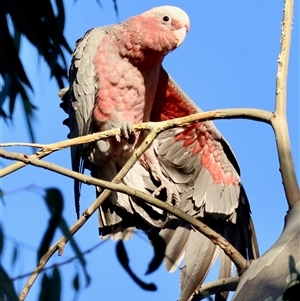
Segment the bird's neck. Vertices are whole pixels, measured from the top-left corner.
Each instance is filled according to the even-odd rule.
[[[155,65],[160,65],[165,57],[169,51],[160,47],[156,47],[155,41],[144,41],[144,34],[138,28],[134,30],[131,27],[131,30],[128,28],[130,24],[126,24],[129,25],[125,28],[121,27],[116,29],[113,34],[121,56],[128,59],[131,63],[139,68],[150,68]]]

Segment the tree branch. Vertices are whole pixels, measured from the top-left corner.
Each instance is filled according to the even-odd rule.
[[[53,254],[58,250],[58,254],[61,256],[66,243],[69,241],[69,237],[63,236],[59,241],[49,248],[48,252],[42,257],[38,265],[33,272],[29,278],[20,294],[19,300],[24,300],[37,277]],[[150,133],[140,146],[134,153],[120,171],[111,182],[106,182],[115,185],[120,182],[129,170],[136,162],[138,159],[149,146],[155,138],[157,136]],[[81,228],[95,211],[100,207],[104,200],[108,197],[112,190],[105,189],[100,195],[92,204],[74,224],[69,230],[72,236]],[[68,173],[73,173],[72,171],[48,162],[47,161],[44,168],[56,171],[62,174],[64,170]],[[40,159],[31,158],[31,161],[33,161],[39,166],[38,164],[43,163]],[[22,162],[26,164],[28,163],[32,164],[30,161],[26,163],[26,159],[23,159]],[[0,151],[0,156],[3,152],[5,154],[1,148]],[[19,157],[19,154],[13,154],[17,157]],[[79,176],[83,174],[78,173]],[[90,177],[92,179],[98,179]],[[96,184],[94,185],[101,186]]]
[[[282,26],[281,49],[278,60],[278,70],[276,80],[276,98],[274,118],[272,120],[272,124],[275,134],[279,160],[281,175],[285,193],[289,208],[290,210],[300,199],[300,194],[293,161],[289,136],[286,114],[286,94],[288,67],[291,38],[293,11],[294,1],[292,0],[285,0]]]
[[[281,46],[280,53],[278,59],[278,67],[276,79],[276,95],[275,112],[282,116],[286,116],[286,92],[287,82],[288,68],[289,58],[291,39],[292,25],[294,0],[285,0],[284,3],[283,13],[283,17],[281,31]]]
[[[200,232],[210,239],[215,244],[219,246],[231,259],[237,267],[239,274],[241,274],[249,267],[249,262],[224,238],[216,232],[198,220],[185,213],[179,209],[169,205],[153,197],[122,184],[118,184],[101,180],[75,172],[49,162],[47,162],[18,153],[11,153],[0,149],[0,156],[11,159],[19,160],[26,164],[30,164],[50,170],[83,182],[90,185],[100,186],[112,190],[125,193],[142,199],[148,203],[167,211],[179,218],[191,224]],[[59,241],[49,248],[48,252],[44,255],[23,289],[20,296],[20,300],[24,300],[36,278],[47,262],[50,258],[57,250],[61,251],[69,239],[63,236]],[[110,191],[105,190],[74,224],[70,229],[71,235],[74,235],[85,223],[101,204],[110,192]],[[132,165],[126,164],[114,180],[116,182],[126,174],[124,170],[129,170],[139,157],[155,138],[157,134],[148,135],[148,136],[137,151],[130,159]]]
[[[300,262],[299,247],[300,224],[299,220],[300,212],[300,194],[295,172],[289,137],[286,114],[286,94],[288,67],[291,37],[294,0],[285,0],[283,14],[282,27],[281,48],[278,60],[278,70],[276,78],[276,96],[274,117],[272,120],[272,124],[275,134],[282,180],[289,209],[285,219],[284,229],[279,238],[269,250],[259,258],[253,261],[249,269],[241,277],[235,293],[232,300],[237,301],[263,300],[272,299],[277,300],[281,299],[287,286],[287,277],[290,273],[288,264],[290,255],[294,258],[295,262]]]
[[[220,246],[231,259],[235,263],[240,274],[246,270],[249,264],[241,254],[220,235],[199,221],[180,210],[150,196],[121,184],[115,184],[121,182],[122,179],[143,153],[151,144],[158,134],[167,129],[190,124],[196,122],[213,119],[230,118],[243,118],[270,123],[272,117],[272,113],[267,111],[255,109],[225,109],[191,115],[186,117],[155,123],[140,124],[134,126],[134,130],[151,130],[147,137],[111,183],[103,181],[77,173],[49,162],[45,162],[38,160],[58,150],[75,145],[87,143],[112,136],[120,133],[120,129],[114,129],[107,131],[67,140],[56,143],[45,145],[42,150],[31,156],[18,153],[9,153],[0,148],[0,156],[7,158],[14,159],[22,161],[2,169],[0,172],[1,177],[13,172],[26,165],[30,164],[48,169],[70,177],[75,178],[85,183],[103,187],[110,189],[110,190],[105,189],[96,200],[83,214],[80,218],[70,229],[70,233],[73,235],[79,230],[113,190],[126,193],[130,195],[138,197],[153,205],[165,210],[193,225],[199,231],[209,238],[214,243]],[[58,250],[60,255],[68,239],[63,236],[57,243],[53,245],[43,257],[24,287],[20,295],[20,300],[24,300],[38,275],[52,255]]]
[[[154,123],[140,124],[134,126],[134,130],[151,130],[147,137],[111,183],[103,181],[77,173],[57,165],[39,160],[55,151],[60,150],[75,145],[87,143],[112,136],[120,133],[120,129],[114,129],[107,131],[93,134],[46,145],[42,150],[31,156],[18,153],[9,153],[0,148],[0,156],[10,159],[14,159],[22,161],[2,169],[0,173],[2,177],[28,164],[30,164],[48,169],[69,177],[77,179],[85,183],[107,188],[100,195],[83,214],[80,218],[70,229],[70,233],[73,235],[82,227],[92,214],[96,211],[112,190],[123,192],[129,195],[138,197],[155,206],[165,210],[189,223],[222,249],[231,259],[236,264],[239,274],[243,273],[249,265],[247,261],[232,245],[216,232],[209,228],[204,224],[178,209],[150,196],[121,184],[118,184],[143,153],[151,144],[158,134],[165,130],[176,127],[213,119],[232,118],[242,118],[270,123],[273,115],[271,112],[257,109],[227,109],[223,110],[218,110],[191,115],[181,118]],[[43,257],[24,287],[20,295],[20,300],[24,300],[38,275],[52,255],[58,250],[61,255],[68,238],[62,237],[57,243],[53,245]]]
[[[4,147],[21,146],[37,148],[44,148],[48,145],[44,144],[33,143],[17,142],[12,142],[8,143],[0,143],[0,147]]]
[[[78,259],[77,255],[69,258],[64,261],[59,263],[55,263],[47,267],[45,267],[41,270],[44,272],[47,270],[53,269],[53,268],[62,266],[70,263]],[[86,255],[92,252],[93,251],[105,242],[106,241],[100,241],[100,242],[82,252],[82,255]],[[18,280],[31,276],[33,272],[29,272],[17,276],[13,278],[11,278],[11,281],[15,281]]]
[[[153,122],[137,124],[133,126],[133,131],[152,130],[155,128],[157,133],[159,133],[165,130],[176,127],[190,124],[196,122],[218,119],[246,119],[258,121],[271,124],[273,113],[269,111],[259,109],[247,108],[239,108],[235,109],[223,109],[203,112],[185,117],[159,122]],[[30,158],[36,158],[40,159],[50,154],[55,151],[67,148],[74,145],[83,144],[95,141],[119,134],[120,134],[120,129],[113,129],[105,131],[62,141],[46,145],[43,149],[35,154],[30,156]],[[1,178],[27,165],[21,162],[17,162],[0,170],[0,178]],[[22,143],[11,143],[11,145],[19,145]]]
[[[191,300],[192,301],[199,301],[204,299],[211,295],[222,292],[227,291],[235,291],[239,281],[239,277],[237,275],[236,277],[228,278],[224,278],[204,284],[203,284],[198,288],[195,291]]]
[[[167,211],[179,218],[191,224],[199,231],[207,237],[214,243],[224,250],[226,253],[236,265],[241,274],[248,266],[248,262],[244,258],[229,242],[216,232],[198,220],[183,212],[183,211],[149,195],[134,189],[121,183],[111,182],[102,180],[76,172],[52,163],[32,158],[29,158],[20,153],[11,153],[0,149],[0,156],[11,159],[18,160],[26,164],[29,164],[56,172],[60,174],[80,181],[86,184],[98,186],[111,190],[127,194],[131,196],[137,197],[145,201],[150,204]],[[92,205],[87,209],[85,211],[78,221],[70,229],[71,234],[76,233],[77,231],[102,203],[97,200],[102,196],[100,195]],[[126,164],[116,177],[121,178],[124,173],[123,169],[128,171],[133,166],[126,167]],[[138,154],[135,153],[131,158],[137,158]],[[85,221],[81,221],[84,216]],[[148,142],[144,143],[148,145]],[[142,149],[140,152],[143,153]]]

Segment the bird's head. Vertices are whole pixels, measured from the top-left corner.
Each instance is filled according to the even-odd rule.
[[[158,40],[159,44],[163,44],[167,42],[167,39],[171,43],[170,47],[177,47],[185,40],[186,34],[190,28],[190,21],[188,16],[185,11],[177,7],[173,6],[163,6],[159,7],[156,7],[146,12],[141,15],[142,23],[150,37],[149,40],[151,40],[151,36],[154,35],[161,38],[161,41]],[[151,45],[151,46],[155,47],[155,45]],[[150,32],[147,31],[150,29]],[[151,31],[153,32],[151,35]],[[165,41],[162,40],[165,39]]]
[[[173,6],[163,6],[159,7],[156,7],[139,15],[127,19],[123,24],[123,31],[128,33],[125,47],[133,54],[138,57],[141,55],[146,57],[148,53],[152,55],[155,53],[163,57],[168,53],[176,48],[183,42],[190,27],[190,23],[188,15],[180,8]]]

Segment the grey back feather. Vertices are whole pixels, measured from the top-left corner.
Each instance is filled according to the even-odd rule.
[[[65,88],[60,91],[59,94],[64,103],[62,106],[66,109],[69,116],[68,123],[70,130],[69,138],[74,138],[92,133],[92,115],[95,103],[95,98],[98,88],[96,73],[93,61],[97,51],[97,47],[103,38],[114,26],[107,26],[89,30],[83,37],[76,42],[76,47],[73,53],[69,74],[69,88]],[[84,169],[89,167],[88,166],[84,152],[86,145],[81,145],[77,146],[72,146],[71,150],[72,170],[83,173]],[[77,216],[79,217],[79,208],[80,188],[81,184],[75,180],[74,183],[74,189],[76,209]]]

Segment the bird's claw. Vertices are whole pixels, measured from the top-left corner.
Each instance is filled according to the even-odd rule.
[[[120,135],[116,135],[116,140],[120,143],[122,138],[126,140],[128,143],[133,144],[135,140],[135,133],[133,130],[133,128],[132,123],[128,122],[122,122],[120,128]]]
[[[120,129],[121,131],[121,136],[123,136],[127,141],[129,138],[131,134],[132,136],[133,131],[132,127],[132,123],[128,122],[123,122],[121,125]]]
[[[166,179],[162,180],[160,178],[161,182],[161,185],[154,191],[152,195],[155,197],[159,195],[161,193],[162,189],[166,189],[167,198],[166,203],[172,206],[178,206],[180,201],[180,197],[178,192],[174,184],[170,182]]]

